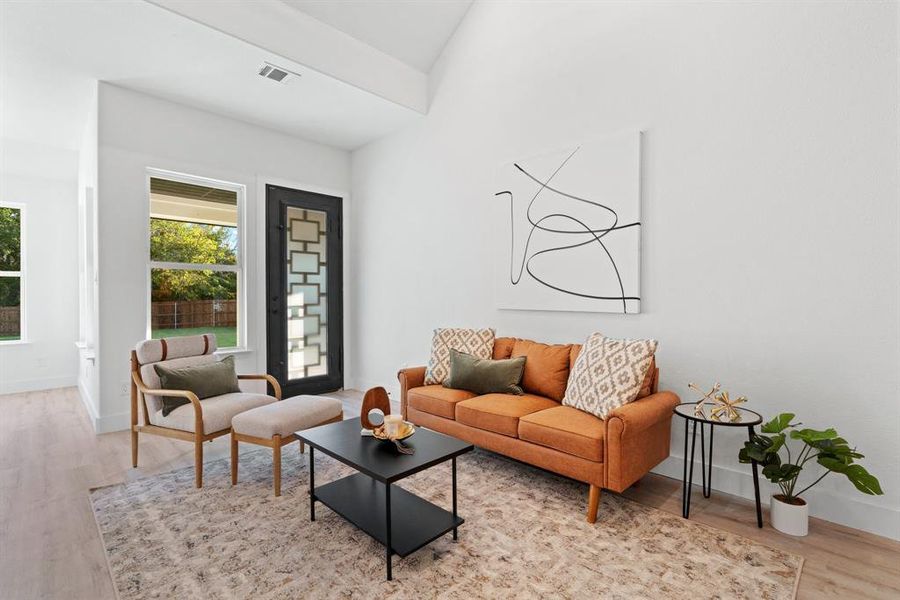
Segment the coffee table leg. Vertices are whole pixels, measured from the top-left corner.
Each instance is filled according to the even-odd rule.
[[[314,471],[314,448],[310,445],[309,460],[309,484],[310,506],[310,520],[315,522],[315,505],[316,499],[315,494]]]
[[[762,528],[763,524],[760,497],[760,493],[757,462],[752,459],[752,470],[754,486],[758,527]],[[754,435],[754,427],[749,425],[748,432],[750,441],[752,442]]]
[[[392,529],[391,518],[391,494],[390,496],[391,486],[390,482],[385,484],[386,530],[386,567],[387,579],[388,581],[392,580],[392,546],[391,533]]]
[[[457,470],[456,457],[452,457],[452,514],[455,523],[457,516]],[[453,532],[453,539],[454,541],[458,540],[458,528],[454,525]]]

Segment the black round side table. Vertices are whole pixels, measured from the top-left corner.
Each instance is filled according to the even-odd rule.
[[[754,434],[754,427],[762,422],[762,416],[755,412],[744,408],[735,407],[739,414],[739,418],[733,421],[712,419],[708,417],[694,414],[697,403],[682,403],[675,407],[675,414],[685,419],[685,436],[683,486],[683,518],[689,518],[696,442],[697,424],[700,424],[702,490],[704,498],[709,498],[711,494],[712,460],[713,448],[713,434],[715,426],[734,427],[746,427],[751,441]],[[752,467],[758,528],[763,528],[757,462],[752,460]],[[709,425],[709,465],[707,470],[704,434],[705,425]],[[688,459],[688,430],[689,424],[691,428],[690,456]]]

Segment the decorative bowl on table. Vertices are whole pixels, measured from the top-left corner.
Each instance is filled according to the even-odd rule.
[[[400,441],[410,437],[416,432],[415,427],[410,423],[405,421],[400,424],[400,430],[397,436],[391,437],[385,433],[385,429],[383,425],[376,427],[373,431],[373,437],[381,440],[392,441]]]

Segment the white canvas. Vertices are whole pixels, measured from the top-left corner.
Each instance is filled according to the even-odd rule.
[[[603,137],[537,156],[517,159],[501,167],[493,200],[495,222],[498,228],[495,277],[498,308],[514,309],[638,313],[640,308],[640,132],[635,131]]]

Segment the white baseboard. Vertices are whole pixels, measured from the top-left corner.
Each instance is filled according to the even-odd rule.
[[[388,392],[391,400],[399,403],[400,399],[400,386],[396,379],[391,382],[386,382],[359,378],[345,381],[345,389],[353,389],[365,392],[366,390],[380,386],[385,388]]]
[[[108,433],[117,431],[128,430],[130,427],[130,413],[126,412],[109,415],[99,415],[96,410],[93,402],[83,382],[78,381],[78,391],[89,417],[91,423],[96,434]]]
[[[82,380],[79,379],[78,384],[79,397],[80,397],[85,408],[88,414],[89,419],[96,433],[98,417],[92,400],[90,395]]]
[[[867,501],[868,495],[857,498],[839,495],[813,489],[803,495],[810,505],[810,516],[815,517],[896,540],[900,540],[900,508],[877,505]],[[753,500],[754,494],[752,475],[748,464],[746,471],[713,465],[712,474],[713,490],[730,494]],[[682,481],[684,460],[681,456],[672,455],[652,471]],[[769,504],[771,494],[777,489],[760,475],[761,502],[765,507]],[[699,486],[701,481],[700,464],[698,459],[694,466],[693,484]],[[695,490],[694,502],[698,501],[699,491]]]
[[[108,415],[104,415],[97,418],[94,422],[95,433],[100,434],[121,431],[126,431],[130,429],[130,412],[124,412]]]
[[[77,385],[77,376],[67,376],[44,378],[28,380],[6,381],[0,382],[0,394],[8,394],[68,387],[73,387]]]

